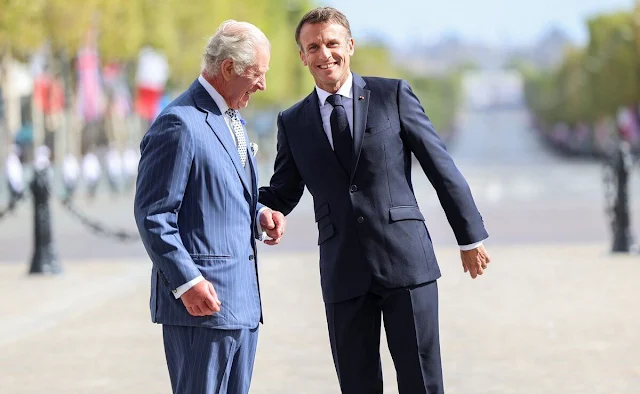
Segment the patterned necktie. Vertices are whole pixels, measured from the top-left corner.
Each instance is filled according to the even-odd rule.
[[[225,113],[231,118],[231,122],[232,130],[236,138],[237,144],[237,148],[240,159],[243,167],[245,167],[247,158],[247,148],[245,136],[243,127],[238,116],[238,111],[234,109],[228,109]]]
[[[330,121],[333,143],[334,151],[343,167],[348,174],[351,170],[352,148],[353,144],[346,111],[342,103],[342,96],[335,94],[328,97],[326,101],[334,107],[330,116]]]

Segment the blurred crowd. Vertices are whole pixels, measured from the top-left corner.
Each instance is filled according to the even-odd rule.
[[[533,125],[543,138],[555,148],[565,153],[577,155],[598,157],[609,153],[619,140],[627,141],[633,152],[640,153],[640,3],[636,2],[631,10],[594,15],[587,20],[588,42],[584,45],[566,48],[564,59],[559,66],[550,70],[536,70],[523,64],[519,67],[526,79],[525,90],[526,101],[533,120]]]

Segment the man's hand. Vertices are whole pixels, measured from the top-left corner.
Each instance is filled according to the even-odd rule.
[[[261,214],[259,219],[260,225],[270,239],[264,240],[264,243],[271,245],[275,245],[279,243],[284,233],[286,222],[284,215],[280,212],[269,209],[265,209]]]
[[[471,277],[475,279],[478,275],[482,275],[490,262],[490,257],[482,244],[478,247],[467,251],[460,251],[462,263],[465,273],[469,272]]]
[[[193,316],[209,316],[220,311],[220,307],[221,303],[212,284],[208,280],[203,280],[187,291],[180,297],[188,312]]]

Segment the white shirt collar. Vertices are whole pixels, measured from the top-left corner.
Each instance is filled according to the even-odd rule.
[[[225,100],[209,82],[201,75],[197,78],[200,83],[210,95],[220,110],[222,114],[226,114],[225,113],[229,108]]]
[[[344,97],[348,98],[352,98],[352,88],[353,80],[352,73],[350,72],[346,81],[345,82],[336,93]],[[333,94],[326,91],[320,88],[316,84],[316,90],[319,100],[321,108],[324,106],[326,100],[329,96]]]

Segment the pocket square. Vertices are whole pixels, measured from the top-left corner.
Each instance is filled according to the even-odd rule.
[[[258,146],[256,143],[251,142],[250,145],[250,150],[253,157],[256,157],[259,147]]]

